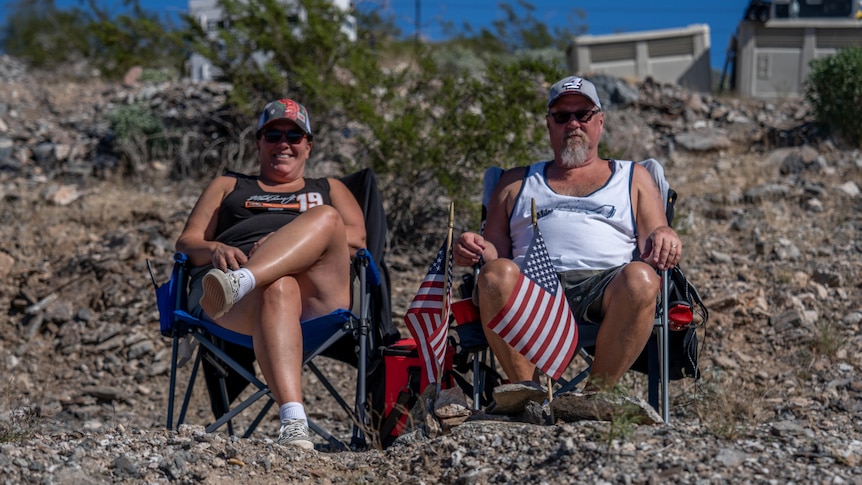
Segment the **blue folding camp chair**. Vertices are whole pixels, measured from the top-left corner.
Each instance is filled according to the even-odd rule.
[[[341,309],[324,316],[301,322],[303,341],[303,364],[308,367],[352,421],[353,429],[350,447],[363,448],[368,445],[368,433],[375,433],[367,380],[378,354],[375,350],[396,341],[400,336],[390,318],[389,279],[385,264],[379,266],[372,252],[382,258],[386,229],[386,223],[377,191],[376,177],[369,168],[342,179],[358,200],[365,216],[368,248],[357,251],[353,259],[353,273],[356,279],[353,310]],[[208,320],[188,314],[188,260],[185,254],[176,253],[170,280],[159,286],[151,268],[150,272],[155,286],[162,335],[172,339],[172,351],[166,427],[172,430],[184,423],[198,372],[204,370],[215,420],[206,426],[206,432],[213,432],[226,425],[229,434],[234,435],[233,419],[257,402],[264,404],[242,435],[248,438],[264,418],[275,402],[266,384],[258,379],[252,366],[253,358],[252,337],[225,329]],[[321,354],[336,358],[355,366],[357,371],[355,395],[351,406],[313,361]],[[178,417],[174,423],[175,399],[179,367],[193,354],[194,361]],[[309,418],[309,428],[337,449],[346,449],[347,445]],[[237,404],[231,404],[249,384],[254,392]],[[191,350],[193,342],[199,344],[196,351]]]
[[[221,344],[226,342],[249,350],[253,348],[251,337],[228,330],[206,319],[193,317],[187,310],[188,261],[185,254],[176,252],[171,279],[156,289],[162,335],[172,339],[172,352],[167,417],[167,429],[173,429],[184,423],[197,375],[205,358],[216,368],[227,369],[239,375],[257,389],[253,394],[231,408],[224,371],[220,374],[221,405],[225,412],[206,427],[206,432],[214,432],[226,423],[230,435],[234,434],[231,420],[260,399],[266,399],[265,404],[243,435],[249,437],[275,402],[267,385],[245,366],[236,360]],[[373,345],[371,341],[370,291],[361,291],[358,315],[346,309],[337,310],[328,315],[302,322],[303,348],[303,362],[318,378],[354,423],[351,446],[362,446],[366,444],[365,433],[369,430],[370,420],[367,407],[366,382],[370,352]],[[344,337],[355,339],[357,369],[355,403],[351,407],[340,395],[312,360]],[[191,340],[199,344],[179,415],[175,424],[173,419],[174,413],[177,370],[183,358],[180,347],[188,345]],[[380,275],[368,251],[362,249],[357,252],[354,261],[359,280],[359,287],[367,289],[380,284]],[[309,419],[309,428],[338,449],[347,448],[343,442]]]
[[[657,306],[653,333],[644,352],[632,368],[648,374],[648,401],[662,416],[666,423],[669,419],[669,380],[688,376],[699,378],[699,373],[696,364],[696,355],[686,356],[685,369],[677,369],[672,373],[669,348],[670,330],[669,286],[671,279],[668,271],[664,269],[661,273],[661,298]],[[461,357],[472,362],[472,389],[474,409],[479,409],[482,404],[487,404],[490,394],[485,383],[495,381],[488,375],[493,369],[493,359],[489,367],[487,345],[476,344],[485,340],[480,323],[474,322],[455,326],[458,342],[469,342],[461,352],[468,355]],[[572,390],[589,375],[593,351],[599,329],[598,325],[578,324],[578,354],[585,360],[586,368],[569,381],[561,380],[554,394],[560,394]],[[651,173],[658,186],[664,201],[668,223],[672,223],[677,195],[669,186],[660,163],[652,158],[639,163]],[[491,167],[485,172],[483,187],[482,226],[483,231],[490,196],[504,170],[498,167]],[[694,339],[694,327],[688,327],[686,337]],[[704,307],[699,309],[703,324],[707,318]],[[465,279],[469,282],[475,281],[475,274]],[[695,340],[691,350],[697,352]],[[465,291],[462,296],[469,296],[470,291]],[[685,321],[678,324],[685,325]]]

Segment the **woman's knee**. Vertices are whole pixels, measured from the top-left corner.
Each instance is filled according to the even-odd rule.
[[[344,231],[344,225],[343,220],[339,212],[333,206],[327,205],[319,205],[321,206],[316,206],[306,211],[305,215],[313,220],[317,224],[318,224],[323,228],[331,228],[329,229]]]
[[[294,276],[284,276],[277,279],[271,283],[260,288],[261,292],[261,305],[270,305],[274,304],[281,305],[298,305],[300,302],[300,287],[297,280]]]

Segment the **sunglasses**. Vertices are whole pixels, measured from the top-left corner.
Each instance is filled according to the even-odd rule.
[[[567,111],[549,112],[548,114],[554,121],[556,123],[561,125],[570,123],[573,116],[579,123],[588,123],[593,117],[593,116],[601,111],[599,108],[594,108],[589,110],[583,110],[572,112]]]
[[[284,138],[290,144],[297,144],[301,142],[306,135],[303,132],[294,130],[286,131],[275,129],[271,129],[264,131],[262,136],[267,143],[278,143]]]

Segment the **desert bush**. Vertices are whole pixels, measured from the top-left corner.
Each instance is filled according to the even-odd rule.
[[[285,14],[283,5],[274,0],[222,0],[226,26],[208,34],[199,26],[189,25],[195,50],[212,61],[225,80],[235,85],[231,101],[251,115],[267,100],[284,96],[296,97],[311,110],[318,132],[341,132],[338,122],[347,118],[361,127],[353,138],[361,145],[347,170],[371,166],[379,176],[394,239],[414,238],[423,233],[415,229],[429,224],[444,228],[449,200],[456,201],[457,221],[478,220],[477,202],[481,192],[481,177],[486,167],[493,165],[508,167],[528,163],[549,152],[544,127],[544,107],[548,85],[564,75],[560,63],[546,61],[546,56],[504,55],[505,49],[498,48],[493,55],[466,54],[469,50],[462,46],[458,60],[448,54],[455,45],[414,44],[411,58],[400,69],[386,66],[380,47],[388,43],[360,26],[356,42],[350,41],[342,29],[345,14],[323,0],[298,1],[299,9]],[[422,241],[430,246],[439,244],[439,234]]]
[[[862,148],[862,125],[859,121],[862,117],[862,57],[862,48],[851,47],[839,50],[836,54],[820,59],[816,59],[811,62],[811,71],[805,85],[805,95],[814,109],[818,121],[826,125],[848,143]]]
[[[13,390],[14,378],[8,378],[0,395],[0,444],[22,442],[32,437],[37,427],[37,418],[36,413],[30,402],[15,395]]]
[[[114,144],[115,150],[122,154],[127,174],[138,174],[143,173],[153,151],[158,145],[165,145],[166,141],[163,135],[165,128],[161,118],[156,115],[147,105],[139,103],[118,106],[108,113],[108,117],[114,136]]]
[[[181,33],[156,15],[141,8],[138,0],[125,0],[126,12],[111,16],[107,9],[102,9],[94,2],[88,2],[88,8],[72,7],[63,10],[56,7],[54,0],[20,0],[12,5],[2,32],[2,47],[5,52],[34,66],[41,67],[57,67],[70,62],[85,60],[108,78],[119,79],[133,66],[157,68],[167,67],[176,70],[182,69],[186,51]]]
[[[534,161],[548,150],[543,116],[547,85],[562,74],[552,66],[526,59],[509,62],[492,60],[481,79],[468,73],[446,76],[438,75],[440,67],[426,58],[420,68],[402,75],[383,78],[377,88],[358,93],[348,101],[352,109],[369,128],[369,135],[359,137],[365,149],[359,158],[360,163],[371,167],[387,181],[384,194],[391,205],[390,222],[396,234],[412,234],[416,226],[444,225],[446,204],[437,200],[441,195],[456,202],[457,221],[478,222],[477,202],[481,192],[481,178],[486,168],[495,165],[506,168]]]
[[[287,6],[280,0],[220,0],[222,19],[219,27],[208,32],[195,19],[187,18],[187,32],[191,48],[211,62],[221,78],[233,84],[230,101],[252,113],[267,101],[288,95],[302,101],[312,113],[320,113],[336,104],[351,84],[349,74],[356,63],[372,59],[372,54],[360,43],[351,41],[344,27],[347,14],[325,0],[303,0]]]
[[[120,105],[109,112],[108,117],[113,131],[117,138],[122,139],[135,135],[153,135],[161,132],[165,129],[162,121],[147,105],[139,103],[127,105]]]

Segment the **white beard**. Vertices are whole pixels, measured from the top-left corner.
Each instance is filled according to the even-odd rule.
[[[584,165],[587,160],[588,152],[589,148],[587,142],[578,137],[567,138],[567,142],[561,153],[561,165],[565,168],[576,168]]]

